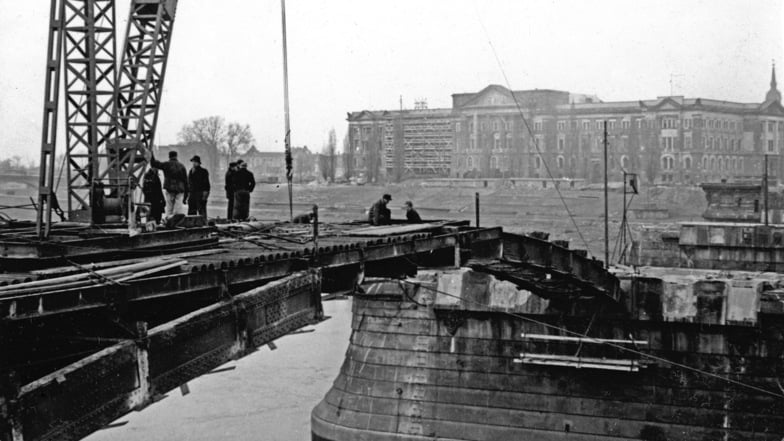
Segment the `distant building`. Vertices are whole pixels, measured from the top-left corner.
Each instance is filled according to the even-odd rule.
[[[156,159],[163,161],[168,160],[168,155],[169,151],[176,151],[178,154],[178,160],[185,165],[188,169],[191,167],[190,160],[195,154],[200,157],[202,167],[208,170],[212,179],[222,172],[220,155],[216,147],[202,142],[192,142],[194,143],[159,146],[155,153]]]
[[[406,177],[446,177],[450,175],[453,149],[453,137],[455,117],[450,109],[427,109],[421,104],[414,110],[372,112],[368,111],[354,112],[349,114],[349,143],[353,154],[352,175],[357,176],[365,175],[369,182],[386,179],[399,180]]]
[[[647,100],[604,102],[593,96],[554,90],[534,90],[512,91],[500,85],[491,85],[478,92],[453,94],[451,108],[392,111],[363,111],[348,113],[350,150],[355,174],[366,173],[369,180],[395,180],[409,176],[493,177],[567,177],[599,182],[603,174],[603,128],[606,120],[608,133],[609,169],[616,180],[622,170],[638,173],[648,183],[696,183],[762,176],[763,155],[769,155],[769,172],[772,178],[784,175],[784,162],[780,159],[784,146],[784,112],[773,66],[769,90],[761,103],[739,103],[711,99],[665,96]]]
[[[237,158],[246,162],[258,181],[263,182],[286,182],[285,153],[280,151],[273,152],[265,151],[260,151],[253,145],[247,152]],[[296,183],[307,182],[316,179],[317,175],[317,156],[310,151],[307,146],[302,147],[292,147],[293,171],[292,181]]]

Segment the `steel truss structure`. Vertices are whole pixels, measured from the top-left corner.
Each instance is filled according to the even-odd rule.
[[[127,197],[140,182],[145,165],[144,152],[152,148],[162,91],[177,3],[177,0],[133,0],[131,7],[122,55],[117,91],[118,142],[110,146],[109,163],[101,177],[117,185],[119,198]]]
[[[104,197],[115,198],[129,215],[132,192],[138,185],[145,165],[144,152],[152,147],[176,8],[177,0],[132,0],[121,61],[117,66],[115,0],[52,0],[50,18],[42,138],[37,226],[39,239],[48,237],[52,211],[58,209],[55,192],[54,159],[56,148],[57,116],[61,70],[65,70],[66,131],[67,207],[69,220],[96,223],[103,219],[93,211]]]
[[[64,34],[66,123],[66,151],[68,194],[67,207],[70,220],[91,222],[92,218],[93,183],[99,176],[100,165],[105,162],[106,144],[114,134],[114,104],[116,73],[115,66],[116,41],[115,36],[115,13],[114,0],[65,0]]]

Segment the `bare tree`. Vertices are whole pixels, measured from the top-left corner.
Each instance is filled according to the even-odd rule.
[[[229,124],[226,131],[226,142],[223,151],[229,158],[235,157],[239,154],[245,153],[251,146],[253,144],[254,140],[250,127],[248,124],[243,125],[235,122]]]
[[[345,178],[349,179],[353,176],[354,162],[354,153],[351,147],[349,137],[347,132],[343,140],[344,164],[344,168]]]
[[[220,116],[211,116],[195,120],[182,128],[178,135],[178,140],[182,143],[187,144],[197,142],[203,143],[214,147],[222,154],[226,155],[228,164],[231,158],[243,153],[248,150],[254,141],[252,133],[249,125],[236,122],[232,122],[227,125],[224,118]]]
[[[333,127],[328,134],[328,142],[323,148],[320,160],[321,172],[324,179],[329,181],[334,182],[335,178],[337,157],[336,156],[336,135],[335,130]]]
[[[227,132],[224,118],[220,116],[212,116],[204,118],[198,119],[190,123],[183,126],[178,135],[178,140],[182,143],[189,144],[187,143],[200,142],[221,149],[225,144],[227,137]]]

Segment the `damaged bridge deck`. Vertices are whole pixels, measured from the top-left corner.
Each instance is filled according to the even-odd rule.
[[[602,271],[601,263],[547,242],[503,233],[501,228],[470,228],[466,222],[437,222],[425,224],[376,227],[354,224],[319,224],[317,236],[310,225],[249,223],[157,232],[130,238],[109,230],[87,238],[84,231],[73,230],[62,233],[60,243],[38,244],[28,238],[10,235],[0,236],[0,264],[6,272],[0,278],[0,350],[9,356],[0,360],[0,400],[6,416],[0,421],[0,440],[79,439],[131,410],[143,407],[165,392],[296,329],[322,319],[321,292],[351,291],[365,276],[399,277],[423,267],[462,265],[468,261],[501,262],[517,271],[536,271],[536,281],[546,271],[570,282],[573,289],[612,296],[617,293],[617,280]],[[46,264],[26,265],[30,259],[46,260]],[[124,242],[135,242],[139,248],[129,250]],[[533,289],[551,289],[548,285],[534,284]]]

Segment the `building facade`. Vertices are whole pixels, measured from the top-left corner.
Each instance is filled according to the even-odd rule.
[[[453,94],[451,108],[349,113],[349,144],[356,173],[364,173],[378,180],[398,180],[410,176],[490,177],[579,178],[597,182],[603,178],[604,129],[607,124],[608,160],[612,179],[619,180],[623,171],[638,173],[644,182],[657,184],[712,182],[728,179],[760,178],[765,154],[769,156],[769,174],[773,177],[784,175],[784,162],[780,159],[784,146],[784,112],[773,67],[770,87],[762,103],[742,103],[678,96],[665,96],[647,100],[604,102],[595,97],[554,90],[511,91],[503,86],[491,85],[478,92]]]
[[[259,182],[268,182],[272,183],[281,182],[286,182],[286,176],[285,153],[278,151],[260,151],[253,145],[248,151],[238,157],[248,164],[248,169],[252,171]],[[317,178],[317,155],[311,152],[306,145],[303,147],[292,147],[292,180],[296,183],[309,182]]]
[[[371,112],[365,111],[350,113],[348,117],[349,124],[348,141],[352,152],[348,155],[353,162],[350,172],[355,176],[365,176],[368,182],[376,182],[380,180],[392,180],[397,181],[409,177],[446,177],[450,175],[454,148],[453,139],[455,117],[451,109],[432,109],[421,108],[412,110]]]

